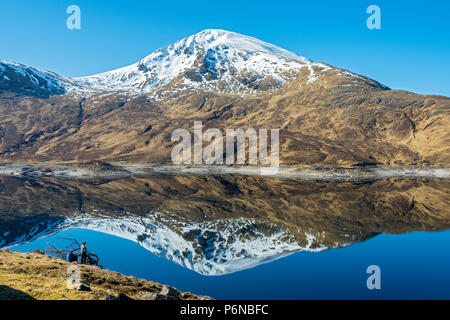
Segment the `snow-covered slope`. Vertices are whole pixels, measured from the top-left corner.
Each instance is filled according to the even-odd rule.
[[[61,94],[79,86],[70,79],[60,76],[52,72],[26,66],[18,63],[0,60],[0,89],[21,92],[26,92],[38,95],[42,95],[45,96],[55,94]]]
[[[220,92],[238,92],[259,89],[264,90],[280,86],[304,66],[312,62],[310,60],[278,47],[251,37],[232,32],[221,30],[205,30],[199,33],[181,40],[165,48],[159,49],[137,63],[123,68],[96,75],[73,79],[80,83],[101,90],[120,90],[138,92],[148,92],[168,84],[174,80],[181,86],[191,88],[214,89]]]

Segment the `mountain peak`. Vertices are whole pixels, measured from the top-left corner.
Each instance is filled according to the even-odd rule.
[[[178,42],[190,44],[193,42],[200,44],[209,49],[217,46],[224,45],[237,49],[250,52],[263,52],[280,56],[285,58],[299,61],[305,63],[310,63],[311,61],[307,58],[298,55],[294,53],[253,37],[248,36],[234,32],[220,29],[206,29],[202,31]]]
[[[218,29],[207,29],[159,49],[132,65],[96,75],[76,78],[66,78],[53,73],[0,60],[0,89],[29,93],[44,96],[65,93],[78,93],[89,95],[104,91],[132,94],[148,93],[152,97],[158,100],[184,92],[198,91],[225,94],[233,93],[244,94],[250,93],[263,94],[283,88],[290,81],[301,77],[302,81],[299,86],[308,86],[315,82],[323,85],[324,76],[331,74],[337,75],[343,79],[350,79],[350,83],[363,82],[372,87],[388,89],[373,80],[321,63],[317,63],[284,49],[256,38],[229,31]]]
[[[312,61],[294,53],[258,39],[229,31],[216,29],[206,29],[194,35],[187,37],[168,46],[157,50],[133,65],[101,74],[76,79],[81,84],[102,90],[119,91],[150,92],[161,88],[172,82],[177,88],[190,88],[223,92],[245,92],[257,90],[266,90],[283,86],[286,81],[292,78],[292,72],[298,71]]]

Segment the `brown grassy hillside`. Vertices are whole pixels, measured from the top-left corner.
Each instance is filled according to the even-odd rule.
[[[367,78],[355,76],[343,76],[343,70],[334,68],[324,71],[316,70],[317,81],[310,82],[307,68],[303,68],[294,78],[281,89],[260,91],[243,95],[183,90],[170,94],[177,85],[177,79],[158,91],[167,95],[157,100],[148,93],[134,97],[121,94],[98,94],[86,99],[76,95],[54,95],[48,98],[40,98],[8,92],[0,93],[0,159],[14,161],[77,161],[100,160],[115,162],[142,163],[149,162],[170,162],[170,154],[175,143],[170,140],[173,130],[180,128],[192,130],[195,119],[203,121],[205,128],[280,129],[280,156],[282,164],[305,165],[335,165],[344,166],[365,163],[376,163],[393,166],[399,165],[450,166],[450,99],[446,97],[421,95],[402,91],[390,90]]]
[[[168,297],[159,295],[164,286],[157,283],[124,275],[97,267],[80,265],[82,280],[89,284],[91,291],[87,292],[66,288],[67,267],[71,265],[63,260],[50,258],[49,256],[38,253],[20,253],[0,250],[0,300],[94,300],[117,299],[155,299],[170,299],[172,295]],[[183,293],[173,289],[180,299],[199,299],[201,298],[190,293]]]

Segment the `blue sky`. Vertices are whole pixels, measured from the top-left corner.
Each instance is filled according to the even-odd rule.
[[[159,47],[163,47],[184,37],[208,28],[220,28],[256,37],[317,61],[324,62],[369,76],[392,88],[450,96],[450,1],[426,1],[406,0],[386,1],[375,0],[321,1],[263,1],[175,1],[129,0],[125,1],[81,0],[60,1],[50,0],[16,0],[3,3],[0,13],[0,58],[50,70],[66,76],[76,76],[93,74],[135,63]],[[82,30],[68,30],[66,26],[66,8],[73,4],[79,5],[82,13]],[[370,30],[366,27],[367,7],[374,4],[381,8],[381,30]]]

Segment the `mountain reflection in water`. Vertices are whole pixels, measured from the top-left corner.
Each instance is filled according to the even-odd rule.
[[[251,268],[301,250],[320,251],[345,247],[371,238],[381,233],[398,234],[414,231],[437,231],[450,229],[450,182],[445,180],[388,179],[361,183],[348,182],[331,184],[293,181],[269,178],[234,176],[173,176],[163,175],[137,177],[108,181],[86,181],[50,178],[26,179],[0,177],[0,247],[9,248],[71,228],[79,228],[93,230],[132,240],[153,253],[204,275],[223,275]]]

